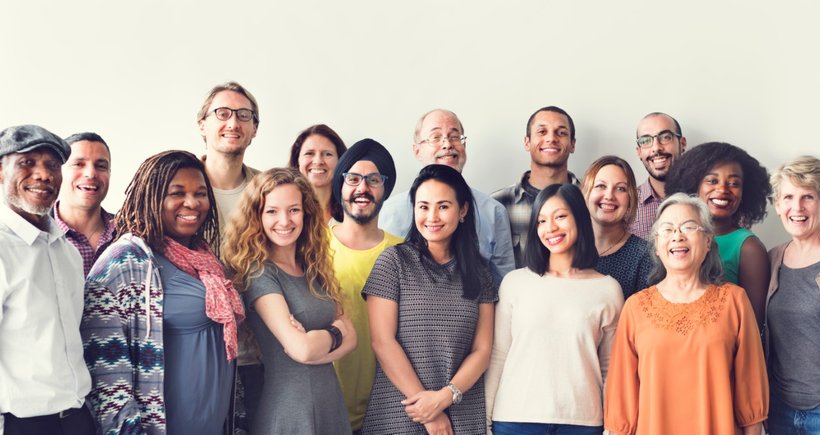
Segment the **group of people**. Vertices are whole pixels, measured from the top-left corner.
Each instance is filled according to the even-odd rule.
[[[110,148],[99,134],[81,133],[63,139],[36,125],[13,126],[0,132],[0,174],[4,203],[0,207],[0,431],[9,434],[480,434],[706,434],[760,434],[765,421],[771,434],[820,433],[820,159],[806,155],[784,164],[771,174],[739,146],[714,142],[689,148],[678,121],[664,113],[652,112],[638,123],[635,149],[649,176],[640,186],[626,160],[609,154],[594,161],[579,180],[567,167],[575,146],[575,126],[568,112],[554,106],[541,107],[528,119],[523,145],[531,157],[530,167],[515,184],[488,195],[471,188],[461,174],[467,159],[464,126],[454,113],[438,108],[422,115],[414,128],[412,152],[423,166],[408,191],[395,194],[396,164],[387,148],[369,138],[348,147],[337,133],[322,123],[303,130],[292,144],[288,166],[259,171],[244,164],[244,154],[259,126],[259,108],[251,92],[233,81],[211,89],[196,118],[207,149],[204,157],[173,149],[151,156],[141,164],[116,215],[102,209],[112,169]],[[769,251],[749,229],[763,218],[770,199],[792,240]]]

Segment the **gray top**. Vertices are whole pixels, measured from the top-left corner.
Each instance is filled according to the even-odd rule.
[[[820,272],[820,262],[804,268],[792,269],[782,264],[779,273],[779,290],[772,295],[767,310],[771,344],[771,359],[770,373],[772,392],[790,407],[802,410],[812,409],[820,405],[820,326],[820,290],[815,280]]]
[[[164,391],[168,434],[222,435],[229,409],[234,372],[233,363],[227,361],[223,332],[223,325],[208,318],[205,312],[205,288],[202,282],[181,270],[163,256],[156,255],[164,291],[164,304],[163,331],[165,366]]]
[[[375,296],[395,301],[398,305],[397,338],[424,388],[428,390],[437,390],[446,386],[471,350],[481,303],[492,303],[498,300],[497,289],[493,286],[491,274],[486,269],[475,271],[482,275],[482,288],[478,300],[469,300],[462,297],[462,282],[454,260],[442,265],[420,255],[418,251],[406,243],[386,249],[378,258],[361,294],[367,296]],[[400,402],[405,397],[390,381],[378,363],[361,433],[390,435],[427,433],[422,425],[411,421]],[[484,381],[482,376],[463,396],[462,402],[445,410],[451,421],[454,434],[474,434],[485,433],[486,426],[485,417]]]
[[[608,255],[599,257],[595,270],[603,274],[611,276],[617,280],[621,287],[625,299],[635,293],[648,287],[647,279],[652,267],[652,262],[648,252],[648,242],[640,237],[631,234],[624,245],[615,252]]]
[[[335,318],[336,308],[334,301],[319,299],[310,293],[306,276],[297,277],[286,274],[270,262],[266,262],[261,276],[252,280],[243,296],[247,308],[246,313],[251,328],[261,348],[265,370],[263,392],[252,423],[252,434],[316,435],[350,434],[351,430],[341,389],[332,364],[312,365],[298,363],[289,357],[281,344],[263,322],[258,313],[252,309],[255,299],[268,294],[279,294],[284,297],[290,311],[307,331],[323,329],[331,325]]]

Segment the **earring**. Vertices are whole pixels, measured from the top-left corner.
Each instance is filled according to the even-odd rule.
[[[464,217],[461,217],[459,220],[460,223],[464,223]]]

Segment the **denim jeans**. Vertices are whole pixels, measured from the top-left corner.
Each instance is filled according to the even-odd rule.
[[[820,435],[820,406],[807,410],[799,410],[792,408],[772,395],[771,397],[768,424],[768,430],[770,435]]]
[[[492,426],[493,435],[599,435],[603,433],[603,426],[586,426],[562,424],[530,423],[521,423],[493,421]]]

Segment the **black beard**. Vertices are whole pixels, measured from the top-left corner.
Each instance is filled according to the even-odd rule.
[[[348,217],[354,220],[357,224],[364,225],[370,223],[373,219],[377,218],[381,208],[382,208],[383,202],[377,202],[372,194],[366,193],[356,195],[351,195],[351,196],[342,207],[345,217]],[[366,198],[377,205],[375,209],[370,215],[361,215],[355,216],[350,213],[350,204],[360,197]]]

